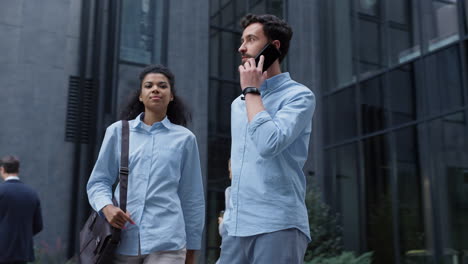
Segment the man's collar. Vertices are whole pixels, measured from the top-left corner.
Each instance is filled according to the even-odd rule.
[[[8,176],[5,180],[5,181],[14,180],[19,180],[19,177],[17,176]]]
[[[272,91],[276,89],[276,88],[280,86],[284,83],[289,80],[291,80],[289,72],[283,72],[285,73],[278,74],[270,78],[266,79],[260,88],[261,93]]]

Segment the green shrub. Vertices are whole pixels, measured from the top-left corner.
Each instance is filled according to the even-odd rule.
[[[354,253],[350,252],[342,252],[340,255],[331,257],[319,257],[313,259],[313,260],[303,263],[306,264],[370,264],[372,260],[372,253],[370,252],[364,254],[358,257],[355,256]]]
[[[306,195],[306,203],[309,217],[310,231],[312,241],[308,246],[305,257],[305,261],[309,261],[318,257],[330,257],[340,255],[343,249],[342,242],[342,230],[338,223],[338,217],[336,213],[333,213],[328,205],[322,201],[321,195],[317,188],[312,188]]]
[[[370,264],[372,261],[372,253],[370,252],[357,257],[351,252],[343,252],[342,239],[342,229],[338,222],[338,214],[334,213],[327,204],[323,202],[321,195],[318,188],[314,187],[306,194],[306,201],[309,217],[310,230],[312,241],[308,246],[304,259],[306,264]]]

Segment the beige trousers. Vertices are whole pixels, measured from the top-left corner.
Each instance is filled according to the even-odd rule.
[[[152,253],[147,255],[133,256],[122,255],[116,254],[113,263],[116,264],[184,264],[186,256],[186,249],[180,249],[182,250],[168,251],[161,251]]]

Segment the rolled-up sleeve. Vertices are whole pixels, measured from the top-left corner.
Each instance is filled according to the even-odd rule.
[[[109,204],[112,204],[112,186],[115,182],[118,174],[119,161],[117,157],[118,145],[119,139],[116,126],[112,125],[106,129],[105,136],[96,162],[87,184],[87,191],[89,202],[92,207],[95,211],[100,212],[103,207]]]
[[[191,136],[188,140],[185,148],[183,157],[181,178],[180,179],[178,193],[181,203],[185,223],[186,237],[187,243],[186,248],[190,250],[197,250],[201,249],[202,232],[203,232],[205,216],[205,203],[203,185],[198,148],[195,136]]]
[[[259,154],[264,158],[276,156],[289,146],[304,130],[311,121],[315,107],[315,96],[311,91],[307,90],[297,94],[292,98],[272,117],[267,111],[263,111],[256,114],[248,126],[248,133]]]

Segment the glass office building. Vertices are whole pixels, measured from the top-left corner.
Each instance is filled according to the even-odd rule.
[[[446,0],[337,1],[321,1],[324,12],[322,40],[323,46],[323,97],[325,132],[323,152],[325,159],[325,188],[327,199],[340,214],[343,227],[345,248],[359,251],[374,251],[374,263],[468,263],[468,194],[467,59],[467,30],[466,1]]]

